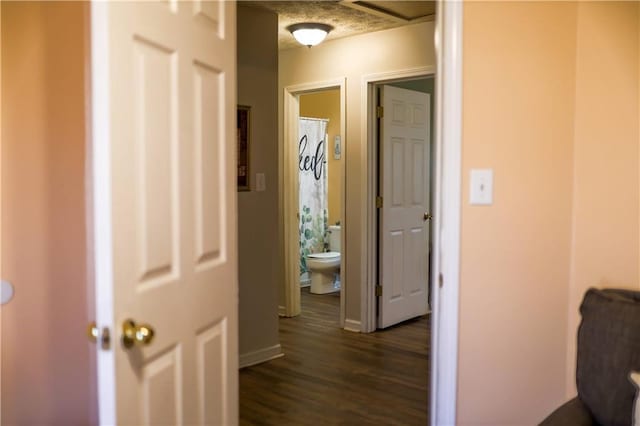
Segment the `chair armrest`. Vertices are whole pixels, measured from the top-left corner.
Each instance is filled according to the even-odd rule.
[[[548,416],[539,426],[598,426],[597,424],[584,404],[576,397],[561,406]]]

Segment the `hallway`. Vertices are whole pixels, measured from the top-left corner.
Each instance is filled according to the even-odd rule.
[[[427,425],[429,367],[430,316],[425,316],[382,331],[369,334],[354,333],[341,330],[338,325],[339,311],[339,295],[313,295],[305,288],[302,292],[302,313],[299,317],[279,319],[280,338],[285,356],[263,364],[240,370],[240,423],[244,425],[331,424],[386,424]]]

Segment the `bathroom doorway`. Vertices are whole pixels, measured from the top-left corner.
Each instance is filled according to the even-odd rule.
[[[301,94],[299,99],[298,170],[300,265],[301,311],[316,310],[320,306],[328,308],[326,321],[339,327],[339,309],[341,289],[341,226],[343,221],[341,192],[342,176],[342,142],[340,112],[340,88],[333,88]]]
[[[330,321],[338,327],[345,327],[345,299],[346,277],[345,214],[345,108],[344,79],[285,88],[284,157],[284,184],[285,258],[286,266],[285,299],[286,304],[279,315],[288,317],[297,316],[308,305],[325,306],[332,312]]]

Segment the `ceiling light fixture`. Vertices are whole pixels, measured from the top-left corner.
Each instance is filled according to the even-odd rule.
[[[329,25],[320,23],[299,23],[291,25],[286,28],[294,37],[298,42],[310,48],[322,42],[333,27]]]

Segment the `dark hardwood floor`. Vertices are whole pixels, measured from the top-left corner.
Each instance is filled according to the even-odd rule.
[[[285,357],[240,370],[240,425],[325,425],[329,424],[352,425],[428,425],[430,316],[408,321],[397,326],[370,334],[354,333],[339,329],[339,295],[312,295],[305,288],[302,293],[302,314],[298,317],[280,319],[280,337]]]

